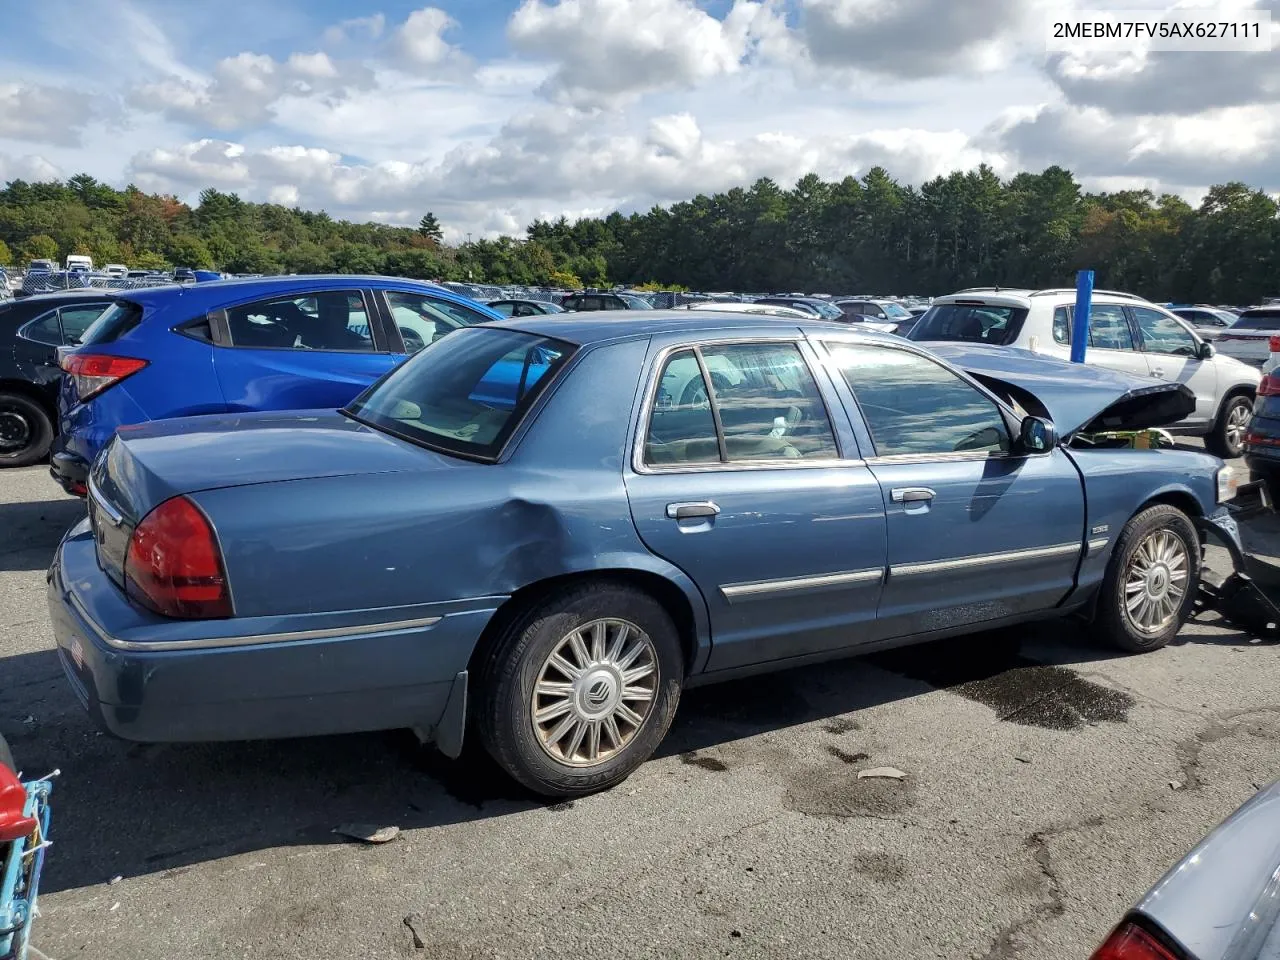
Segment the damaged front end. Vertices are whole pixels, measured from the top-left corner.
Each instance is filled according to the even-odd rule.
[[[1234,570],[1219,584],[1202,577],[1194,608],[1197,614],[1212,610],[1224,620],[1260,639],[1280,641],[1280,609],[1272,597],[1280,594],[1280,569],[1251,557],[1246,553],[1240,531],[1240,524],[1275,513],[1264,483],[1256,481],[1240,486],[1233,501],[1223,505],[1212,514],[1198,519],[1197,526],[1203,537],[1215,540],[1228,550]]]

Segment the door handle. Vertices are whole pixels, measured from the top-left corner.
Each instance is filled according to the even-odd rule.
[[[892,488],[891,493],[892,502],[909,503],[933,500],[936,495],[935,491],[926,487],[908,487],[904,488]]]
[[[666,516],[671,519],[679,520],[699,518],[708,518],[717,516],[720,512],[719,506],[714,501],[698,501],[696,502],[684,502],[668,504],[666,508]]]
[[[1152,370],[1153,376],[1159,378],[1165,378],[1165,372],[1163,368],[1157,368]]]

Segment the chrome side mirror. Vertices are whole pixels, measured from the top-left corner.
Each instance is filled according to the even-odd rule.
[[[1019,438],[1022,450],[1028,453],[1048,453],[1057,445],[1059,439],[1055,428],[1052,422],[1043,418],[1032,416],[1026,416],[1021,423]]]

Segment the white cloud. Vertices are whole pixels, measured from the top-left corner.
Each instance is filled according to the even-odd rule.
[[[365,34],[371,39],[377,39],[382,36],[385,26],[385,15],[379,12],[368,16],[348,19],[330,27],[324,33],[325,43],[334,44],[342,43],[360,34]]]
[[[53,179],[61,179],[64,175],[62,170],[56,165],[43,157],[35,155],[11,156],[0,152],[0,184],[19,179],[31,182],[46,181]]]
[[[82,91],[47,86],[0,83],[0,138],[8,138],[68,146],[80,144],[82,128],[98,113],[97,98],[88,96]]]
[[[444,11],[433,7],[424,7],[409,14],[405,21],[396,31],[393,43],[402,63],[413,70],[430,74],[450,74],[466,68],[469,63],[459,48],[445,39],[444,35],[457,27],[457,22]]]
[[[274,106],[285,96],[345,95],[348,91],[368,88],[374,83],[372,73],[360,63],[332,60],[325,52],[295,53],[282,63],[267,55],[244,52],[217,62],[210,77],[193,81],[171,76],[135,87],[129,94],[129,103],[142,110],[160,113],[174,120],[192,124],[204,124],[216,130],[236,130],[269,122],[274,116]]]
[[[508,38],[519,51],[557,63],[557,69],[544,85],[544,91],[560,102],[585,107],[619,106],[655,90],[687,88],[739,70],[749,47],[751,25],[764,4],[739,1],[723,22],[697,7],[691,0],[562,0],[553,6],[542,0],[524,0],[508,24]]]

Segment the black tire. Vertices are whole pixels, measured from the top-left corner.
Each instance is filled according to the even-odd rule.
[[[4,392],[0,394],[0,468],[29,466],[43,460],[47,455],[54,439],[54,426],[48,413],[36,402],[24,395]],[[18,442],[21,446],[10,446]]]
[[[616,582],[598,581],[570,587],[553,593],[529,607],[508,624],[479,664],[474,723],[478,736],[495,761],[524,786],[546,797],[569,798],[604,790],[621,782],[653,754],[669,729],[681,696],[684,668],[680,638],[668,611],[649,594]],[[609,757],[589,766],[576,766],[553,757],[536,730],[532,712],[535,684],[549,657],[575,629],[602,619],[623,620],[645,632],[652,645],[652,660],[657,667],[653,695],[643,719],[629,739]]]
[[[1253,400],[1248,394],[1235,393],[1228,396],[1224,401],[1212,431],[1204,437],[1205,446],[1208,451],[1224,459],[1233,459],[1241,456],[1243,452],[1243,440],[1244,433],[1241,429],[1234,441],[1231,436],[1231,420],[1233,415],[1240,416],[1237,412],[1242,409],[1246,415],[1244,425],[1248,423],[1248,417],[1252,415]]]
[[[1165,646],[1175,637],[1190,614],[1194,605],[1200,581],[1200,541],[1193,523],[1187,515],[1175,507],[1164,504],[1157,504],[1138,513],[1124,527],[1116,543],[1102,586],[1094,625],[1108,642],[1126,652],[1139,653],[1154,651]],[[1135,556],[1143,544],[1157,531],[1166,531],[1180,540],[1185,551],[1188,570],[1185,592],[1171,622],[1160,630],[1145,630],[1132,618],[1125,601],[1125,583]]]
[[[18,770],[11,751],[7,743],[4,738],[0,735],[0,767],[6,767],[16,775]]]

